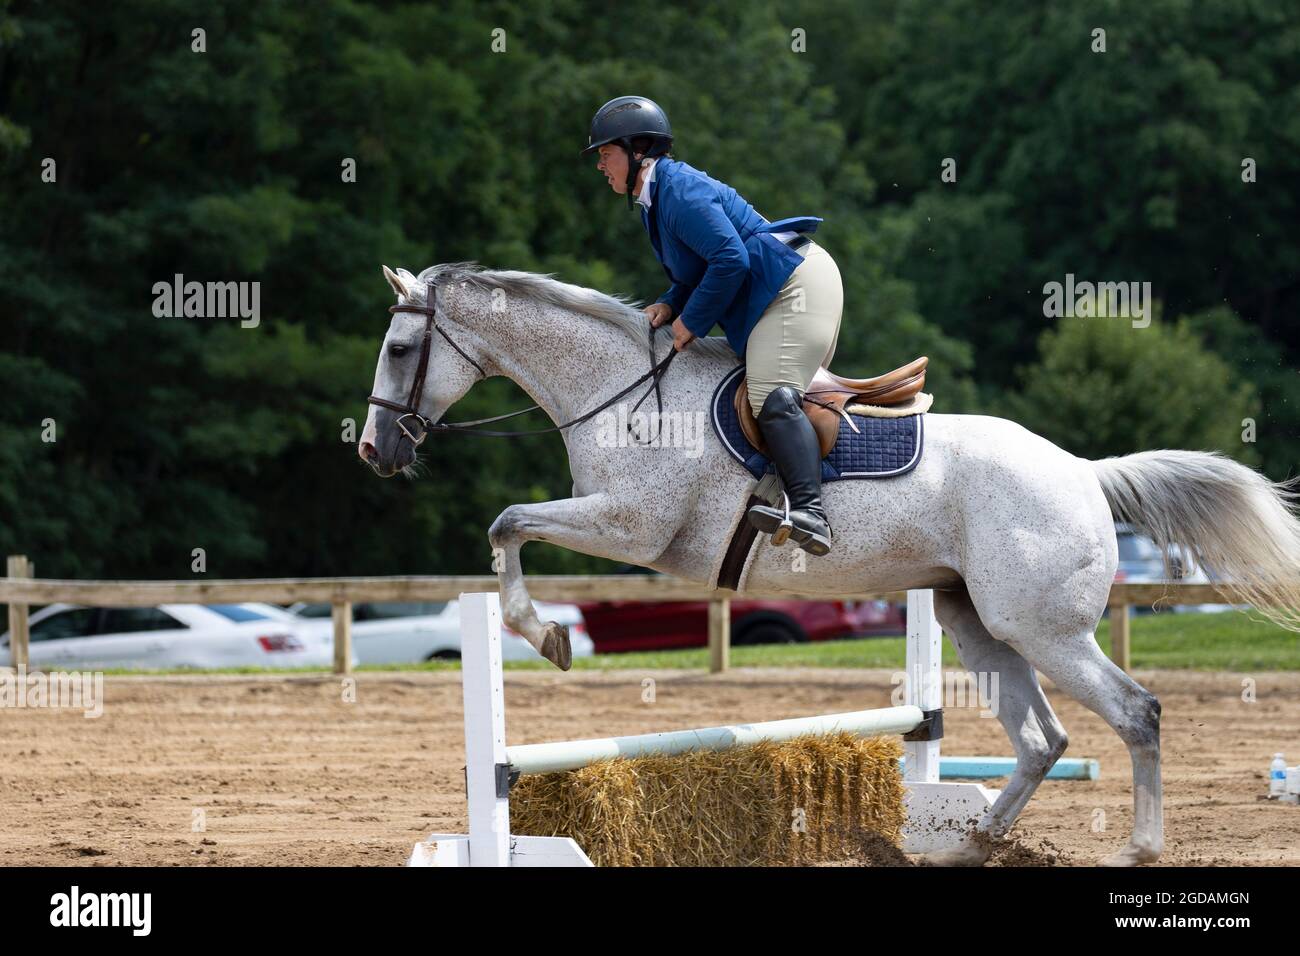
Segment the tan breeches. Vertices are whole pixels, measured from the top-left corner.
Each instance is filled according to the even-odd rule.
[[[749,400],[754,414],[758,415],[768,395],[777,388],[789,385],[803,394],[820,365],[829,365],[835,350],[842,315],[843,291],[840,273],[832,256],[813,241],[798,250],[804,257],[760,318],[747,341],[745,358]]]

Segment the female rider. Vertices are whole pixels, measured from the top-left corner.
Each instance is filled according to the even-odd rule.
[[[790,502],[791,538],[810,554],[825,555],[831,550],[831,531],[821,500],[821,457],[817,435],[801,408],[802,396],[820,365],[828,365],[836,347],[844,296],[839,270],[830,254],[809,238],[822,220],[808,215],[770,223],[731,187],[682,162],[672,159],[672,130],[661,107],[645,97],[625,96],[608,101],[595,113],[583,155],[599,152],[598,168],[615,193],[627,195],[629,209],[638,204],[655,253],[671,280],[671,288],[644,311],[655,328],[671,321],[675,347],[680,351],[720,323],[733,350],[745,360],[749,401]],[[747,519],[763,533],[773,534],[785,518],[783,510],[761,505],[750,508]]]

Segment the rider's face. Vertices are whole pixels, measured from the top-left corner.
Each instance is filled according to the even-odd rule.
[[[611,188],[616,194],[623,195],[627,193],[626,183],[628,170],[628,155],[622,147],[610,144],[602,145],[598,150],[599,158],[596,168],[604,173]]]

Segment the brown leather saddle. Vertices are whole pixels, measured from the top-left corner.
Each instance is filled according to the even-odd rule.
[[[876,377],[857,379],[840,376],[822,367],[818,370],[803,398],[803,410],[812,423],[817,434],[823,458],[831,452],[838,438],[840,422],[849,418],[844,406],[859,405],[890,406],[910,401],[924,386],[928,357],[922,356],[899,368]],[[735,392],[734,406],[738,421],[747,440],[760,453],[767,454],[767,448],[748,399],[747,381],[742,381]]]

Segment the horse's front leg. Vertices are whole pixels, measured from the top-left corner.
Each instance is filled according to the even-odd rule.
[[[649,503],[602,493],[588,496],[531,504],[512,505],[502,512],[488,531],[500,584],[504,623],[523,636],[541,655],[565,671],[571,666],[571,652],[567,626],[539,620],[525,585],[520,556],[521,546],[528,541],[543,541],[579,552],[644,566],[663,553],[680,523],[662,513],[662,501],[657,502],[660,512],[652,519]]]

